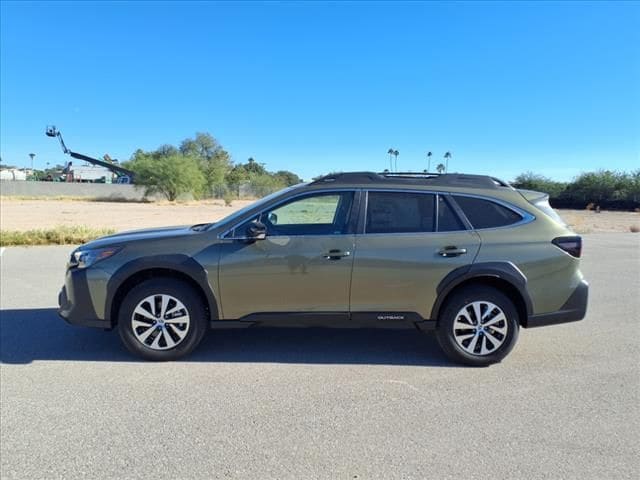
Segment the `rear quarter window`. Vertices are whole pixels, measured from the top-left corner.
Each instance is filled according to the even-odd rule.
[[[472,225],[474,229],[495,228],[509,226],[522,220],[521,215],[510,209],[492,201],[473,197],[458,196],[454,196],[455,201],[460,207]]]

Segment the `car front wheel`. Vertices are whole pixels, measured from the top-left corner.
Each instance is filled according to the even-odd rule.
[[[157,278],[142,282],[132,289],[123,300],[118,314],[118,331],[123,342],[129,351],[145,359],[159,361],[175,360],[193,351],[200,342],[206,330],[206,311],[200,298],[189,285],[178,280],[167,278]]]
[[[501,292],[493,288],[478,285],[467,287],[453,295],[447,302],[440,315],[436,335],[439,343],[446,355],[455,362],[473,366],[485,366],[499,362],[514,348],[519,332],[519,321],[517,309],[511,300]]]

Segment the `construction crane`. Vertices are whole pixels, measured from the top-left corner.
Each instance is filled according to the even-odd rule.
[[[74,152],[67,148],[62,137],[61,132],[57,130],[55,126],[46,126],[46,135],[49,137],[57,137],[64,153],[69,155],[73,158],[85,161],[92,164],[106,168],[115,173],[118,178],[118,183],[134,183],[134,172],[130,170],[106,161],[96,159],[80,153]],[[111,159],[106,154],[105,159]]]

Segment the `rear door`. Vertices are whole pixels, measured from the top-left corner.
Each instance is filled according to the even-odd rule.
[[[418,191],[368,190],[363,224],[356,238],[356,252],[353,269],[351,289],[351,313],[368,312],[392,313],[397,312],[415,312],[428,319],[437,296],[436,288],[443,278],[452,270],[472,263],[480,248],[480,238],[475,232],[468,230],[447,199],[447,195]]]

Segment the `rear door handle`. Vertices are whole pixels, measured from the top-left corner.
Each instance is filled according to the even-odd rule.
[[[348,257],[352,254],[351,253],[350,251],[344,251],[336,249],[332,249],[327,253],[323,255],[324,258],[328,260],[338,260],[344,257]]]
[[[455,246],[447,246],[437,252],[439,255],[445,257],[454,257],[462,255],[467,253],[467,249],[465,248],[459,248]]]

